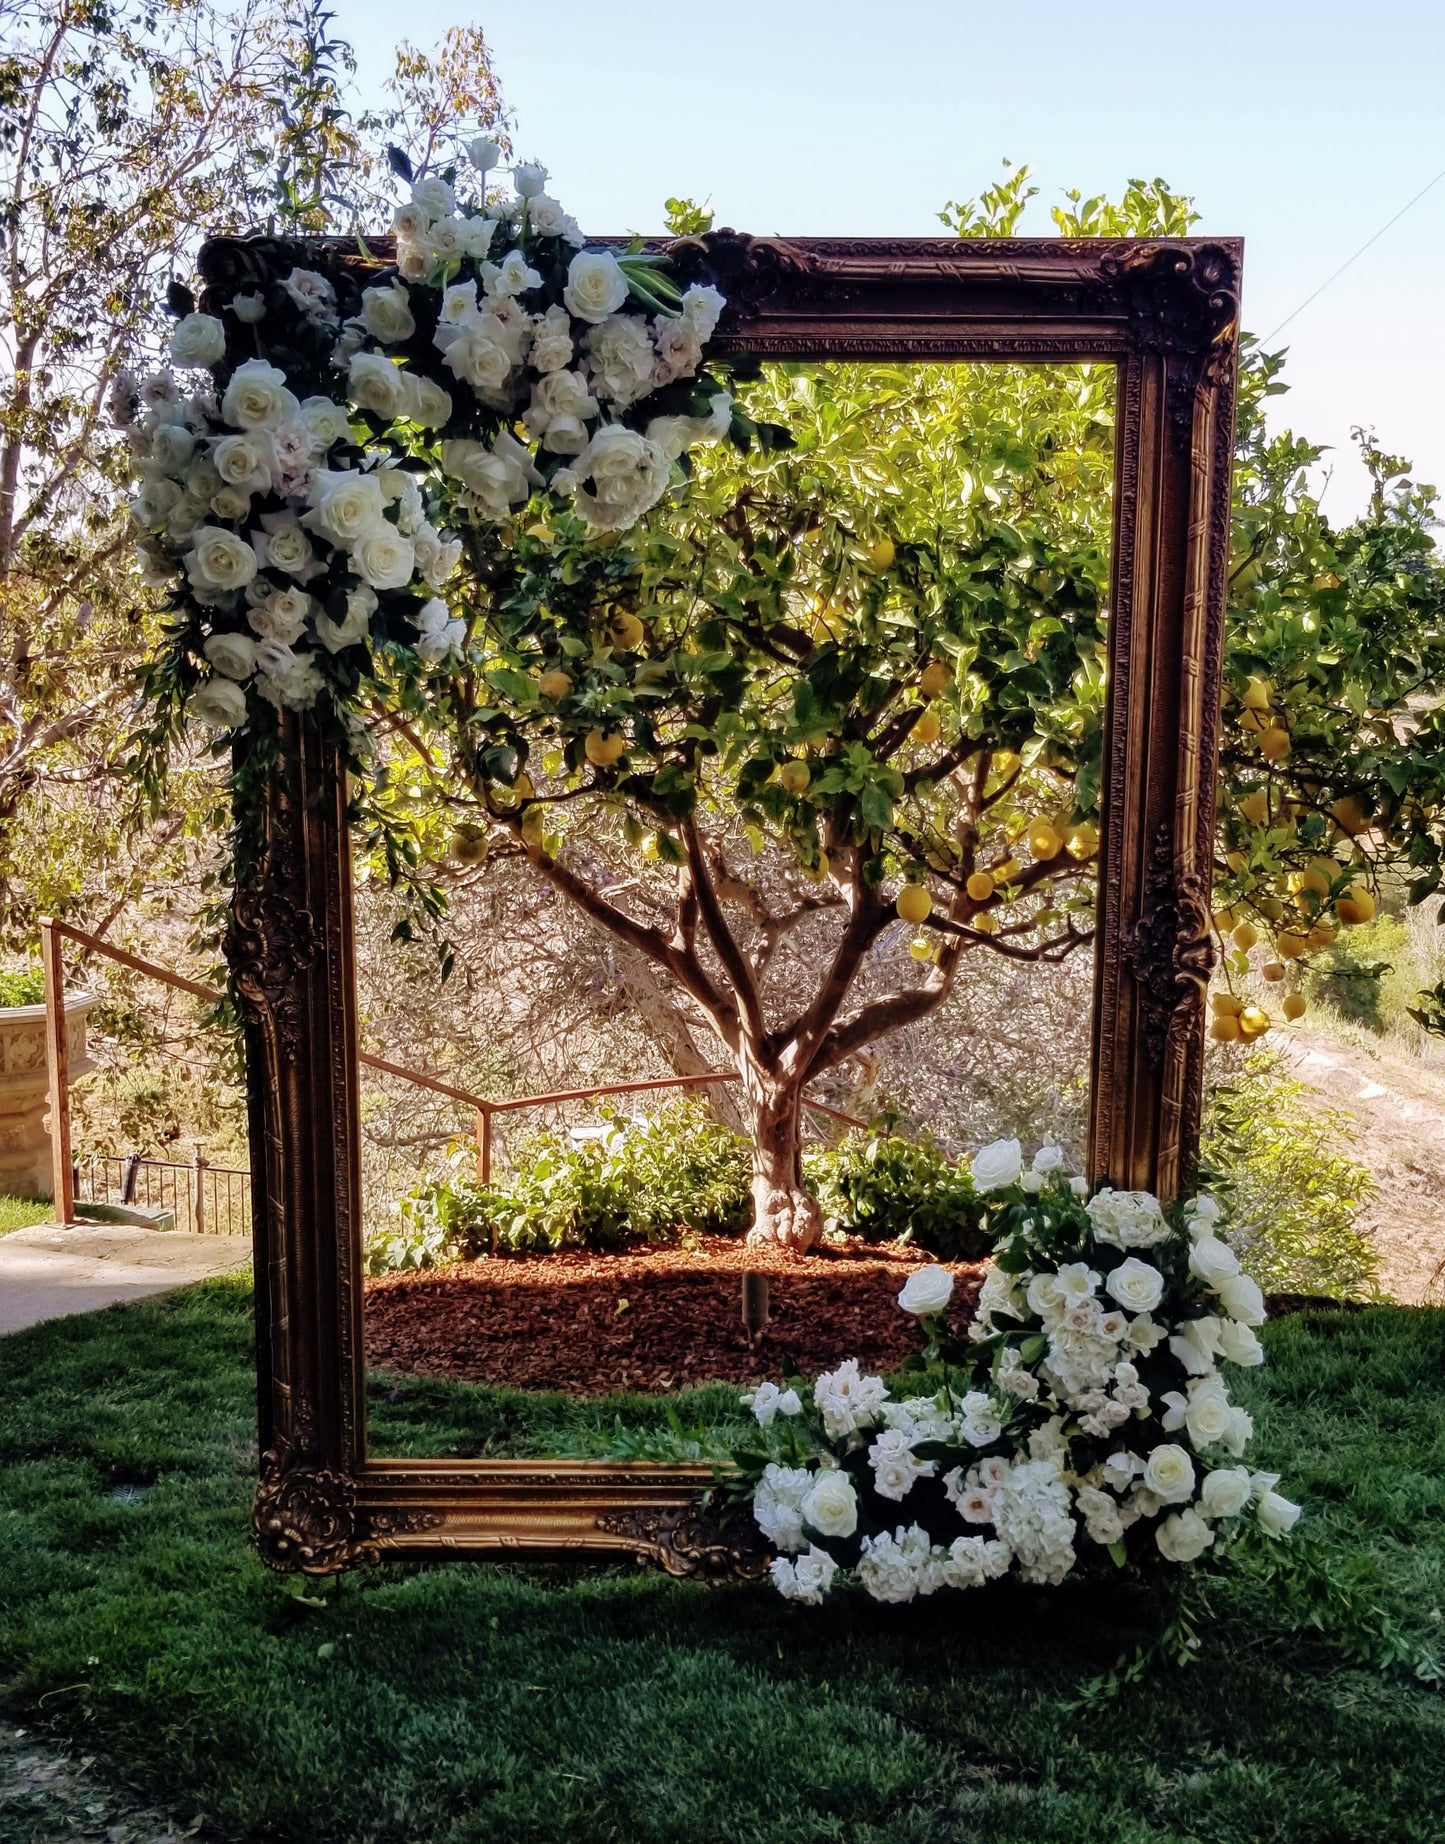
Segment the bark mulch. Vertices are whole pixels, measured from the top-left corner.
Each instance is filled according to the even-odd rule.
[[[367,1363],[385,1370],[525,1388],[590,1393],[678,1389],[712,1381],[743,1383],[823,1370],[851,1355],[872,1372],[887,1372],[920,1346],[916,1322],[898,1309],[897,1295],[910,1270],[933,1259],[916,1248],[858,1243],[797,1256],[718,1237],[700,1237],[695,1247],[646,1247],[611,1253],[576,1251],[524,1258],[486,1258],[437,1270],[381,1277],[366,1284],[365,1335]],[[770,1323],[752,1349],[741,1322],[741,1274],[748,1270],[769,1275]],[[962,1324],[981,1284],[982,1264],[948,1264],[958,1279],[950,1316]]]

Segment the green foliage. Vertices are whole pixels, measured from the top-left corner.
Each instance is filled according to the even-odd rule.
[[[49,1221],[55,1215],[50,1201],[0,1195],[0,1235],[22,1228]]]
[[[43,1003],[45,996],[44,974],[40,967],[34,966],[20,969],[0,969],[0,1007],[22,1007]]]
[[[464,1844],[493,1839],[743,1844],[927,1844],[963,1838],[1104,1844],[1179,1838],[1220,1844],[1438,1844],[1441,1708],[1425,1653],[1438,1648],[1445,1562],[1445,1314],[1397,1309],[1298,1317],[1264,1329],[1270,1361],[1244,1380],[1262,1463],[1297,1482],[1307,1511],[1293,1542],[1317,1544],[1333,1572],[1412,1648],[1413,1662],[1380,1676],[1326,1607],[1323,1633],[1311,1625],[1312,1601],[1245,1557],[1218,1582],[1196,1665],[1124,1685],[1105,1711],[1080,1716],[1073,1705],[1125,1646],[1149,1643],[1160,1614],[1148,1597],[991,1592],[877,1610],[849,1596],[816,1611],[782,1608],[767,1582],[706,1591],[642,1570],[464,1562],[366,1568],[333,1583],[299,1583],[263,1569],[248,1540],[255,1462],[249,1295],[228,1281],[0,1339],[0,1668],[7,1717],[95,1756],[94,1776],[135,1784],[187,1824],[200,1811],[223,1837]],[[584,1401],[389,1376],[374,1412],[388,1451],[445,1452],[469,1438],[489,1452],[606,1453],[618,1416],[639,1443],[669,1431],[665,1399]],[[684,1428],[725,1411],[715,1388],[673,1400]]]
[[[1379,1034],[1399,1028],[1409,1016],[1420,1022],[1418,1007],[1426,995],[1420,990],[1434,981],[1445,966],[1445,941],[1437,943],[1396,915],[1384,913],[1343,933],[1313,964],[1309,985],[1311,998],[1344,1018]]]
[[[686,1229],[709,1234],[740,1235],[749,1223],[751,1166],[747,1143],[720,1123],[701,1101],[679,1100],[640,1121],[610,1120],[606,1137],[574,1145],[565,1134],[543,1133],[515,1153],[511,1181],[486,1187],[475,1180],[429,1181],[402,1201],[403,1229],[373,1240],[367,1254],[369,1272],[425,1266],[489,1252],[528,1253],[576,1247],[607,1248],[638,1240],[665,1240]]]
[[[1339,1149],[1349,1144],[1350,1118],[1336,1111],[1306,1107],[1307,1086],[1286,1076],[1277,1057],[1262,1053],[1251,1058],[1243,1079],[1216,1087],[1207,1104],[1201,1151],[1203,1175],[1229,1201],[1230,1239],[1247,1271],[1264,1289],[1363,1300],[1375,1296],[1378,1255],[1356,1225],[1357,1214],[1375,1190],[1370,1174]]]
[[[985,1206],[976,1195],[968,1169],[952,1161],[930,1141],[912,1141],[898,1134],[851,1134],[835,1147],[811,1150],[804,1154],[804,1175],[817,1196],[829,1227],[873,1241],[911,1240],[946,1260],[977,1259],[986,1254],[992,1242],[984,1228]]]

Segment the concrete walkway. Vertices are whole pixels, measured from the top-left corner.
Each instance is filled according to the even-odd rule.
[[[95,1310],[120,1302],[149,1296],[251,1265],[250,1237],[211,1235],[97,1224],[62,1229],[52,1225],[36,1225],[0,1236],[0,1336],[42,1321]]]

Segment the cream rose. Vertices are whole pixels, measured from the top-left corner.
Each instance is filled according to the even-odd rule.
[[[276,641],[289,647],[300,639],[313,606],[312,597],[299,587],[272,593],[260,607],[249,609],[247,615],[251,628],[265,641]]]
[[[389,524],[383,523],[352,547],[351,558],[354,566],[367,584],[376,589],[397,589],[405,587],[411,580],[415,566],[415,555],[412,543]]]
[[[1259,1366],[1264,1360],[1264,1351],[1256,1334],[1249,1326],[1232,1320],[1226,1320],[1221,1323],[1219,1341],[1221,1355],[1230,1362],[1247,1367]]]
[[[429,222],[445,217],[454,210],[455,198],[452,187],[438,175],[431,175],[415,182],[411,191],[411,203],[426,216]]]
[[[340,622],[323,613],[318,615],[315,624],[318,637],[329,652],[335,653],[366,638],[369,632],[369,622],[378,605],[377,596],[369,587],[361,586],[347,593],[345,613]]]
[[[399,280],[386,287],[372,287],[364,290],[361,299],[361,321],[367,332],[383,344],[391,344],[411,338],[416,330],[407,289]]]
[[[222,400],[221,413],[227,423],[242,429],[274,429],[296,416],[300,407],[297,399],[287,386],[284,373],[264,360],[254,359],[245,362],[234,372]]]
[[[201,721],[216,729],[232,729],[244,723],[247,716],[247,701],[244,693],[234,681],[225,677],[214,677],[203,682],[191,696],[188,707],[191,714]]]
[[[598,326],[620,308],[628,297],[629,284],[615,257],[609,252],[581,251],[570,261],[563,297],[566,308],[577,318]]]
[[[1130,1314],[1150,1313],[1163,1297],[1164,1279],[1160,1271],[1150,1264],[1130,1256],[1110,1273],[1105,1282],[1105,1290]]]
[[[438,327],[434,342],[443,352],[443,364],[459,379],[471,384],[479,392],[499,393],[507,382],[514,363],[509,341],[505,337],[505,331],[494,316],[487,315],[476,323],[462,327],[445,324]]]
[[[218,364],[225,356],[225,335],[223,323],[213,316],[194,312],[184,316],[174,328],[169,344],[169,353],[172,363],[182,367],[208,367]]]
[[[424,428],[438,429],[451,419],[453,411],[453,400],[448,392],[432,380],[418,373],[406,372],[401,374],[404,395],[404,413],[409,420]]]
[[[207,660],[223,678],[239,681],[247,679],[255,669],[256,651],[254,643],[243,635],[235,633],[219,633],[208,637],[202,649]]]
[[[1234,1412],[1223,1383],[1215,1377],[1202,1382],[1194,1388],[1184,1411],[1184,1425],[1196,1449],[1214,1445],[1226,1439],[1233,1424]]]
[[[1205,1516],[1214,1518],[1231,1517],[1239,1514],[1249,1504],[1252,1494],[1252,1484],[1248,1470],[1243,1468],[1220,1468],[1207,1473],[1200,1494],[1200,1508]]]
[[[1193,1508],[1166,1517],[1156,1532],[1157,1546],[1168,1561],[1179,1563],[1187,1563],[1197,1559],[1215,1541],[1214,1534],[1209,1525]]]
[[[1189,1253],[1188,1264],[1191,1272],[1210,1288],[1216,1288],[1220,1282],[1239,1272],[1239,1262],[1233,1251],[1217,1237],[1207,1236],[1193,1243]]]
[[[258,561],[252,548],[233,533],[221,527],[203,526],[195,531],[193,546],[185,558],[187,575],[196,589],[230,591],[244,588],[256,575]]]
[[[1195,1480],[1195,1470],[1188,1452],[1178,1444],[1167,1443],[1155,1448],[1149,1456],[1143,1474],[1143,1485],[1163,1503],[1180,1503],[1192,1496]]]
[[[266,492],[271,489],[275,458],[273,442],[267,432],[257,429],[239,435],[223,437],[214,444],[210,458],[222,483],[245,493]]]
[[[1257,1514],[1260,1525],[1269,1536],[1277,1538],[1287,1534],[1294,1526],[1301,1514],[1301,1507],[1272,1491],[1267,1491],[1260,1500]]]
[[[345,409],[330,399],[319,395],[304,399],[300,406],[299,416],[318,450],[325,451],[338,442],[346,439],[349,433],[349,424]]]
[[[321,570],[310,543],[293,513],[263,514],[261,521],[262,531],[251,534],[251,540],[264,567],[280,571],[301,581],[309,580]]]
[[[803,1501],[801,1509],[804,1521],[824,1536],[839,1538],[850,1536],[857,1528],[857,1501],[855,1489],[849,1476],[839,1469],[829,1468],[818,1471]]]
[[[318,470],[313,477],[312,490],[314,502],[312,509],[303,515],[302,523],[338,545],[350,546],[371,533],[384,519],[381,486],[375,475],[346,470]]]
[[[357,407],[372,411],[388,422],[402,413],[406,396],[402,375],[390,360],[379,354],[364,352],[351,357],[348,377],[348,394]]]
[[[1242,1274],[1234,1274],[1227,1277],[1219,1283],[1215,1291],[1229,1316],[1243,1325],[1252,1327],[1263,1324],[1266,1318],[1263,1296],[1259,1287],[1253,1280]]]
[[[980,1193],[1001,1189],[1016,1182],[1022,1171],[1022,1144],[1016,1139],[1000,1139],[981,1149],[973,1158],[970,1169],[975,1190]]]
[[[940,1313],[946,1308],[954,1289],[954,1277],[944,1268],[937,1265],[928,1265],[915,1270],[909,1276],[898,1296],[898,1305],[905,1312],[919,1317]]]

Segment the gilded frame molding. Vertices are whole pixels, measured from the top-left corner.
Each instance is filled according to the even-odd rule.
[[[1204,991],[1214,959],[1209,935],[1215,756],[1221,679],[1242,244],[1236,240],[918,240],[760,239],[722,231],[663,244],[686,275],[715,280],[730,302],[716,342],[721,351],[794,358],[1112,362],[1118,374],[1108,718],[1104,759],[1089,1162],[1092,1178],[1172,1194],[1190,1180],[1202,1097]],[[767,1556],[752,1527],[720,1523],[698,1509],[706,1467],[512,1460],[426,1461],[370,1458],[366,1445],[360,1237],[359,1099],[350,852],[340,767],[303,720],[289,719],[267,827],[274,844],[237,895],[226,949],[245,1014],[253,1176],[261,1465],[254,1520],[261,1556],[274,1567],[320,1573],[384,1557],[629,1554],[690,1577],[761,1573]],[[217,239],[202,254],[205,282],[225,295],[294,261],[367,267],[351,242]]]

